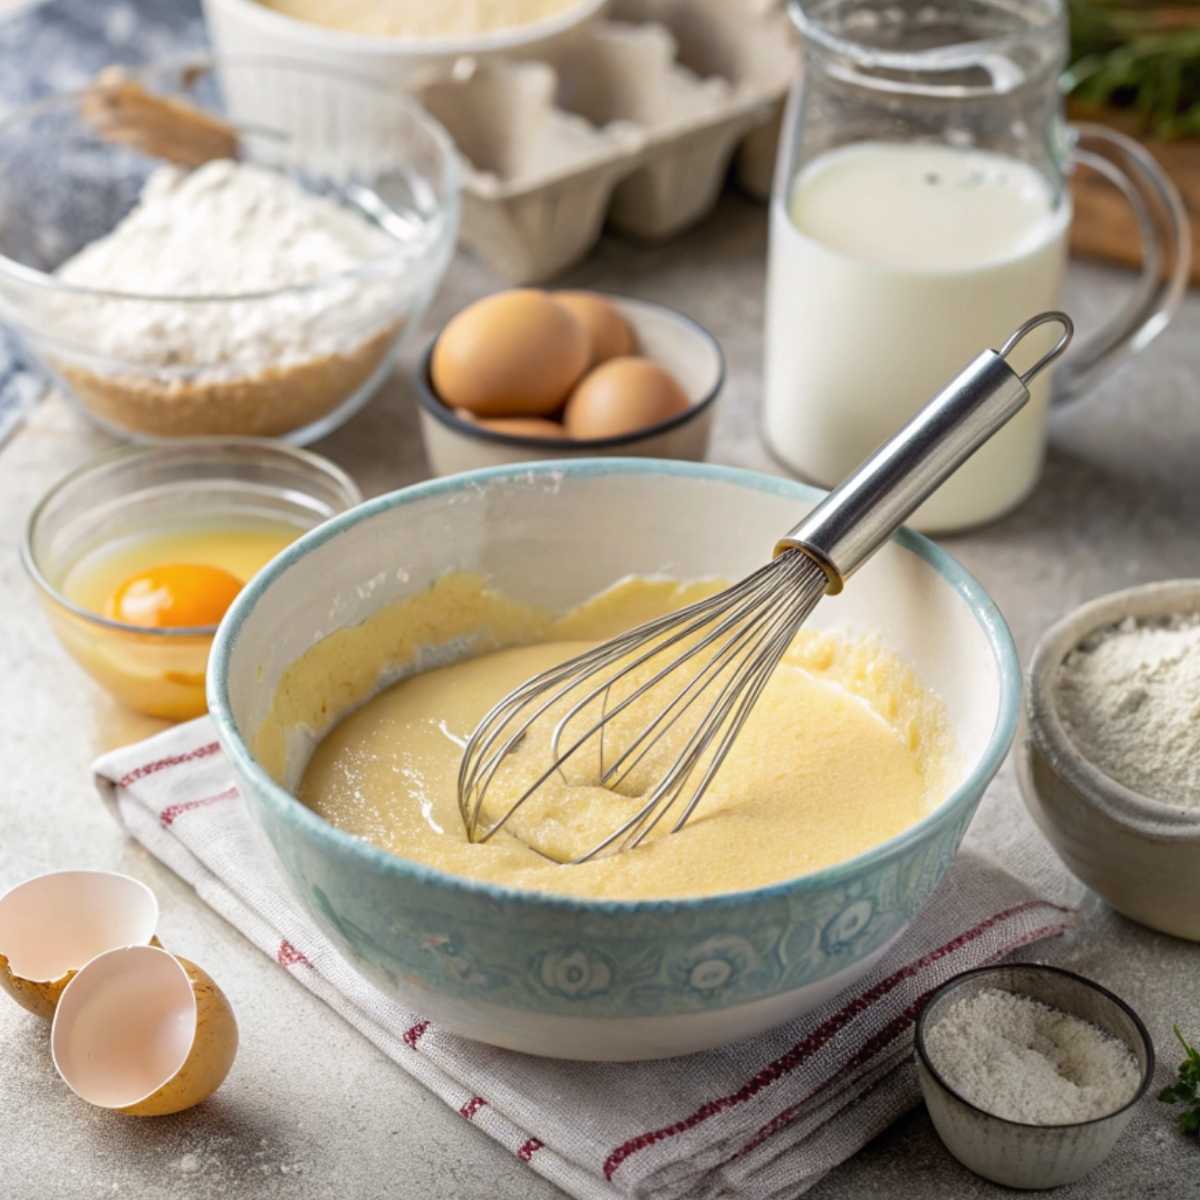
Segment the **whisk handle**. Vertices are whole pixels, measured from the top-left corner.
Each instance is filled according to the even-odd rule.
[[[997,351],[984,350],[897,434],[885,443],[776,544],[776,555],[791,547],[805,551],[821,565],[829,580],[828,592],[840,592],[844,582],[905,521],[920,504],[1029,400],[1029,382],[1064,351],[1073,333],[1073,323],[1064,312],[1044,312],[1024,322]],[[1059,323],[1063,332],[1053,348],[1021,375],[1006,362],[1006,357],[1032,329],[1047,323]]]

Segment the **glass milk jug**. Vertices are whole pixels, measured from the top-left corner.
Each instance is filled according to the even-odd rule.
[[[1169,322],[1185,287],[1190,258],[1188,227],[1175,189],[1137,142],[1099,126],[1066,126],[1058,84],[1067,46],[1065,17],[1060,0],[792,0],[791,14],[804,40],[804,63],[785,116],[771,204],[767,302],[764,433],[770,450],[787,467],[818,484],[833,485],[899,427],[982,347],[994,344],[1030,314],[1057,306],[1072,211],[1064,174],[1076,162],[1102,174],[1135,209],[1143,243],[1144,271],[1126,306],[1064,361],[1053,380],[1036,383],[1030,405],[918,509],[913,524],[930,531],[949,531],[987,521],[1013,508],[1033,489],[1042,466],[1049,405],[1076,396],[1124,355],[1142,348]],[[1044,347],[1029,346],[1031,361]]]

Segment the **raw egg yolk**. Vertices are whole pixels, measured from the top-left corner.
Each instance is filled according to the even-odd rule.
[[[157,566],[138,572],[124,581],[109,598],[105,616],[124,623],[147,628],[208,626],[218,623],[242,587],[242,582],[229,572],[219,567],[184,563]]]

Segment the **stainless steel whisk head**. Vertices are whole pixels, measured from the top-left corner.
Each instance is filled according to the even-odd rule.
[[[615,845],[622,849],[641,843],[673,807],[679,811],[673,829],[681,828],[699,803],[780,658],[828,586],[825,572],[800,550],[789,550],[730,588],[641,625],[525,682],[494,706],[476,728],[462,760],[459,781],[460,806],[471,841],[485,841],[501,829],[552,775],[583,754],[597,754],[596,783],[617,790],[673,729],[687,724],[677,757],[634,812],[608,836],[574,861],[585,861]],[[550,736],[553,761],[500,817],[487,824],[482,811],[489,783],[538,720],[549,713],[555,718]],[[611,724],[633,704],[645,704],[652,697],[655,716],[615,749],[608,745]]]
[[[1026,403],[1030,381],[1064,351],[1074,331],[1069,316],[1049,311],[1026,320],[997,351],[985,350],[905,426],[776,544],[774,559],[731,587],[638,626],[528,680],[497,703],[478,725],[465,748],[458,779],[458,803],[470,841],[487,842],[557,774],[569,783],[568,768],[584,766],[582,781],[617,792],[640,768],[651,781],[630,796],[630,813],[585,852],[559,861],[577,863],[639,845],[672,812],[671,833],[680,830],[695,812],[784,653],[822,596],[839,592],[845,581],[953,471]],[[549,725],[550,762],[537,770],[499,815],[487,812],[488,791],[527,738],[541,730]],[[1005,360],[1031,330],[1050,322],[1062,327],[1056,343],[1020,375]],[[655,755],[673,736],[674,757],[659,770]],[[648,717],[627,731],[622,716],[639,717],[644,710]]]

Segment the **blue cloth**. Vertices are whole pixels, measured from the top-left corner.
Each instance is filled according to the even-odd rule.
[[[136,64],[171,59],[207,45],[198,0],[48,0],[5,16],[0,10],[0,114],[51,94],[80,87],[105,66],[113,63]],[[0,325],[0,441],[8,433],[41,389],[21,356],[13,337]]]

